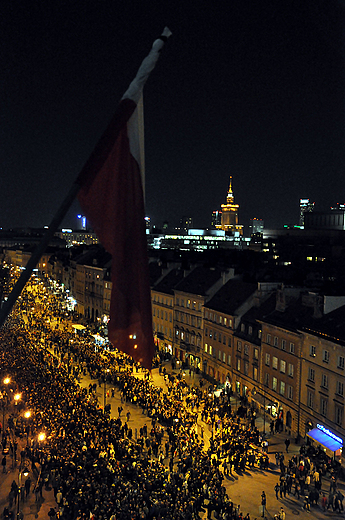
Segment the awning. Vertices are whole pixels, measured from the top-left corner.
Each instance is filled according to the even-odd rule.
[[[80,324],[73,324],[72,326],[73,328],[78,330],[82,330],[86,329],[86,327]]]
[[[332,432],[326,428],[321,425],[317,425],[317,427],[309,431],[306,435],[314,440],[326,448],[333,452],[335,452],[340,449],[343,445],[343,440]]]

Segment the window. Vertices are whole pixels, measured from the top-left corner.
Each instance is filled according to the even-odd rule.
[[[181,299],[181,306],[184,307],[184,299]]]
[[[223,352],[222,356],[222,360],[225,364],[226,360],[226,356],[225,352]]]
[[[340,396],[344,396],[344,383],[340,381],[337,381],[336,390],[336,394]]]
[[[262,331],[260,328],[258,331],[258,338],[261,339],[262,335]]]
[[[208,345],[206,342],[204,345],[204,350],[207,354],[208,350]]]
[[[256,381],[258,380],[258,368],[254,366],[253,369],[253,380]]]
[[[205,310],[205,319],[208,319],[208,310]]]
[[[265,358],[265,364],[266,366],[270,366],[270,354],[268,353],[266,353]]]
[[[343,408],[336,406],[335,411],[335,420],[336,424],[340,425],[341,427],[342,423],[343,413]]]
[[[312,357],[316,357],[316,347],[314,345],[310,345],[310,356]]]
[[[219,349],[218,354],[218,358],[221,362],[222,358],[222,353]]]
[[[269,385],[269,374],[267,373],[265,373],[265,386],[268,387]]]
[[[214,335],[214,340],[217,341],[217,333],[215,330]]]
[[[209,354],[212,355],[213,351],[213,349],[211,345],[209,345]]]
[[[237,351],[240,352],[242,351],[242,343],[241,341],[237,341]]]
[[[321,386],[326,389],[328,389],[328,376],[326,374],[322,374]]]
[[[241,332],[245,332],[245,325],[243,322],[241,325]]]
[[[280,381],[280,387],[279,391],[280,395],[283,395],[284,397],[285,393],[285,383],[284,381]]]
[[[323,350],[323,356],[322,358],[323,362],[328,363],[329,361],[329,351],[327,350]]]
[[[288,365],[288,375],[291,377],[293,377],[294,373],[294,365],[290,363]]]
[[[224,326],[227,326],[227,319],[228,318],[224,317]]]
[[[190,308],[190,306],[191,300],[189,299],[187,299],[186,307],[189,308]]]
[[[278,366],[278,358],[274,356],[272,358],[272,368],[277,370]]]
[[[227,363],[230,367],[231,365],[231,356],[232,355],[228,354],[228,359]]]
[[[254,351],[253,356],[255,360],[258,360],[259,356],[259,350],[256,348],[254,348]]]
[[[285,374],[286,370],[286,361],[282,360],[280,362],[280,372]]]
[[[287,390],[287,395],[288,399],[292,400],[293,398],[293,387],[290,385],[288,385]]]
[[[253,331],[252,326],[249,326],[248,329],[248,334],[251,335],[252,335]]]
[[[314,382],[315,380],[315,369],[309,367],[308,372],[308,380]]]
[[[213,332],[211,328],[209,332],[209,337],[212,338],[213,334]]]
[[[274,346],[277,347],[278,347],[279,341],[278,337],[276,335],[274,338]]]
[[[244,346],[244,354],[248,356],[249,354],[249,346],[250,345],[246,344]]]
[[[246,362],[244,364],[244,374],[247,375],[248,375],[249,369],[249,364],[250,363]]]
[[[290,342],[290,353],[295,353],[295,344],[292,342]]]
[[[240,371],[241,367],[241,360],[239,357],[237,360],[237,370]]]
[[[275,391],[277,391],[277,378],[273,377],[272,380],[272,389]]]
[[[267,334],[266,341],[269,345],[271,342],[271,335],[269,334]]]
[[[321,415],[326,416],[327,414],[327,407],[328,403],[327,399],[321,398],[320,401],[320,411]]]
[[[284,339],[282,339],[281,344],[281,349],[284,351],[286,351],[286,340]]]
[[[345,358],[342,356],[338,356],[338,358],[337,367],[343,370],[345,365]]]
[[[314,408],[314,394],[312,392],[308,391],[307,398],[307,406],[312,409]]]

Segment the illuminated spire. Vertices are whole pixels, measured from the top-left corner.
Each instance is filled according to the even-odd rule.
[[[232,176],[230,176],[230,182],[228,191],[227,196],[227,204],[233,204],[234,202],[234,197],[232,189]]]

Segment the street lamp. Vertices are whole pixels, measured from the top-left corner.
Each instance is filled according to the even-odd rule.
[[[29,446],[29,435],[30,429],[29,420],[31,416],[31,411],[27,410],[29,411],[25,411],[24,414],[25,419],[27,419],[26,434],[27,432],[27,446]]]
[[[1,393],[2,399],[3,418],[2,424],[3,430],[4,433],[5,429],[5,398],[7,402],[8,400],[8,395],[6,391],[7,390],[3,390],[2,395]],[[6,387],[11,381],[12,380],[8,377],[7,377],[3,379],[3,383]]]
[[[23,470],[22,467],[22,463],[19,468],[18,481],[18,488],[17,507],[17,518],[21,517],[20,516],[20,503],[21,499],[23,500],[22,496],[21,498],[22,488],[22,474],[25,478],[26,477],[30,474],[29,473],[28,469],[24,466]]]
[[[111,372],[110,371],[110,369],[107,369],[106,372],[104,379],[104,397],[103,395],[104,399],[104,415],[106,412],[106,385],[107,373]]]

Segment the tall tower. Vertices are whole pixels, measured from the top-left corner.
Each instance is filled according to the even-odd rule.
[[[234,196],[232,188],[232,176],[230,176],[230,181],[229,188],[227,193],[226,204],[221,204],[221,224],[215,226],[219,229],[236,234],[243,235],[243,226],[238,224],[238,215],[239,205],[234,203]]]
[[[304,227],[304,219],[305,213],[313,212],[315,206],[315,202],[310,202],[310,200],[308,199],[300,199],[300,216],[299,223],[301,227]]]

